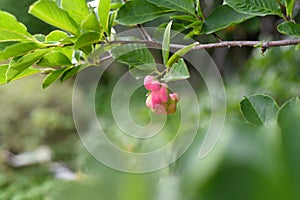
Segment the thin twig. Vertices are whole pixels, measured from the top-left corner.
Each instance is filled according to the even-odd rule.
[[[137,25],[141,33],[144,38],[144,40],[151,41],[152,41],[152,38],[151,37],[142,25],[139,24]]]
[[[202,44],[195,46],[192,50],[210,49],[215,48],[220,48],[225,47],[229,48],[234,47],[256,47],[256,46],[260,47],[262,46],[267,49],[273,47],[287,46],[300,44],[300,39],[292,39],[290,40],[286,40],[270,41],[266,42],[258,41],[224,41],[216,43]],[[149,46],[157,47],[161,47],[162,43],[161,42],[142,40],[129,41],[125,41],[119,40],[121,41],[111,41],[111,43],[124,44],[134,44],[138,43],[141,44],[145,44]],[[170,44],[170,48],[174,50],[178,50],[183,48],[187,46],[186,45],[176,44]]]
[[[111,59],[113,57],[110,55],[108,56],[106,56],[100,59],[100,63],[101,62]]]

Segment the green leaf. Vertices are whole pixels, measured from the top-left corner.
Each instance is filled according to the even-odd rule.
[[[46,36],[46,41],[49,42],[56,42],[61,41],[69,37],[67,33],[62,31],[56,30],[51,32]]]
[[[92,30],[97,32],[101,32],[101,28],[96,16],[94,12],[91,12],[82,23],[81,25],[82,29],[88,30]]]
[[[18,43],[7,47],[2,51],[0,51],[0,61],[5,60],[6,60],[11,57],[14,57],[22,55],[28,52],[36,49],[42,47],[42,45],[34,42],[27,42],[23,43]]]
[[[254,17],[254,15],[240,13],[236,11],[227,5],[221,5],[214,9],[210,15],[205,19],[201,33],[210,34],[236,24],[241,23],[245,21]]]
[[[97,32],[91,31],[93,32],[87,32],[83,34],[76,40],[74,48],[76,49],[80,49],[84,47],[89,46],[98,42],[99,42],[100,38],[100,34]]]
[[[195,13],[194,3],[193,0],[158,0],[147,0],[147,1],[156,5],[160,7],[164,7],[172,9],[178,11],[188,13],[194,15]]]
[[[145,68],[141,69],[136,67],[133,67],[129,66],[129,72],[133,78],[134,77],[137,80],[141,79],[150,74],[154,72],[154,70],[150,68]]]
[[[293,9],[295,4],[295,0],[285,0],[285,4],[286,10],[287,15],[292,18],[293,16]]]
[[[40,71],[40,70],[32,68],[29,68],[25,70],[14,78],[11,80],[15,80],[28,76],[39,73]],[[5,74],[7,71],[9,67],[9,65],[7,64],[3,64],[5,65],[0,65],[0,85],[3,84],[7,83],[6,79],[6,75]]]
[[[6,78],[7,82],[8,82],[12,80],[21,73],[32,65],[40,60],[50,49],[39,49],[31,53],[25,55],[15,61],[11,61],[9,68],[6,73]]]
[[[9,13],[5,12],[0,10],[0,29],[3,30],[9,31],[20,34],[21,35],[25,35],[31,37],[30,33],[27,32],[27,30],[26,26],[19,22],[17,20],[14,16]]]
[[[75,75],[80,71],[90,66],[89,64],[83,64],[73,67],[71,67],[64,71],[60,79],[62,82],[67,80]]]
[[[43,89],[47,88],[49,86],[53,83],[60,78],[66,69],[67,68],[63,68],[61,69],[55,70],[49,73],[44,80],[42,85]]]
[[[79,24],[83,23],[82,22],[89,14],[90,13],[87,6],[86,0],[61,0],[61,4],[63,9],[67,11],[72,18]]]
[[[266,124],[268,122],[273,119],[277,119],[277,116],[279,108],[277,104],[273,98],[269,96],[263,95],[252,95],[254,96],[244,97],[244,98],[240,103],[242,113],[245,119],[251,124],[255,126],[258,126]]]
[[[89,54],[87,58],[89,62],[89,63],[94,64],[99,64],[100,58],[101,60],[101,55],[105,52],[107,52],[112,49],[118,46],[120,46],[120,44],[109,44],[101,46],[93,51],[93,52]]]
[[[179,50],[172,55],[168,61],[166,66],[169,67],[170,67],[176,62],[183,56],[187,53],[194,47],[200,43],[196,42],[194,43],[189,45]]]
[[[33,40],[30,37],[20,33],[14,31],[8,30],[7,30],[0,28],[0,42],[13,41],[24,41]]]
[[[41,58],[40,61],[36,64],[39,66],[51,67],[60,66],[68,66],[72,65],[72,64],[69,58],[63,53],[59,51],[53,51],[49,53],[48,53]]]
[[[110,0],[99,0],[98,11],[98,12],[100,23],[105,32],[109,33],[108,26],[109,17],[110,9]]]
[[[194,16],[188,15],[174,15],[169,17],[171,18],[169,19],[176,19],[184,21],[193,22],[197,20]]]
[[[46,36],[42,34],[36,34],[32,36],[36,39],[35,40],[42,43],[45,42]]]
[[[164,64],[166,65],[169,58],[170,44],[170,34],[171,32],[172,20],[167,26],[164,33],[162,45],[162,55]]]
[[[197,15],[199,16],[204,20],[205,19],[203,13],[202,14],[201,4],[201,0],[196,0],[196,7]]]
[[[277,27],[278,31],[283,34],[297,37],[300,37],[300,24],[298,24],[291,22],[286,22],[279,24]]]
[[[2,51],[8,47],[16,44],[17,44],[21,43],[17,41],[8,41],[6,42],[0,42],[0,51]]]
[[[111,55],[119,62],[124,64],[144,70],[155,70],[156,68],[155,61],[152,55],[145,45],[143,44],[123,44],[125,45],[118,46],[110,50]]]
[[[117,22],[123,25],[128,25],[128,26],[132,25],[145,23],[145,22],[153,20],[163,15],[168,12],[175,11],[173,10],[159,7],[144,0],[135,0],[133,1],[128,1],[119,9],[117,18],[116,19]]]
[[[183,59],[181,57],[178,62],[173,65],[170,69],[170,70],[163,78],[164,81],[166,82],[179,80],[188,79],[190,76],[188,69]]]
[[[71,33],[75,35],[79,35],[80,31],[78,26],[74,20],[69,16],[68,12],[65,11],[57,6],[55,2],[51,0],[40,0],[30,6],[29,13],[51,25],[55,26]]]
[[[247,14],[252,14],[258,16],[263,16],[272,14],[282,16],[282,14],[280,6],[276,0],[224,0],[224,4],[227,4],[234,9],[239,12]]]

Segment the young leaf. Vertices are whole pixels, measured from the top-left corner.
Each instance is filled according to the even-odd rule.
[[[75,35],[79,35],[80,31],[78,26],[74,20],[74,19],[69,16],[68,12],[64,11],[63,9],[59,8],[55,2],[51,0],[40,0],[30,6],[29,13],[38,18],[44,21],[49,24],[57,27],[67,31]]]
[[[67,68],[63,68],[61,69],[55,70],[49,73],[44,80],[42,85],[43,89],[44,89],[49,86],[57,80],[59,79],[66,69]]]
[[[259,126],[265,124],[272,119],[277,119],[277,116],[279,108],[277,104],[274,99],[269,96],[263,95],[252,95],[254,96],[245,97],[240,103],[242,113],[246,121],[255,126]]]
[[[202,12],[201,5],[201,1],[200,0],[196,0],[196,11],[198,16],[199,16],[204,20],[205,19],[203,13]]]
[[[196,42],[194,43],[189,45],[179,50],[172,55],[167,62],[167,65],[165,66],[170,67],[176,62],[183,56],[187,53],[194,47],[200,43]]]
[[[90,31],[93,30],[91,31],[101,32],[101,28],[98,21],[96,16],[94,12],[91,12],[84,20],[81,25],[82,29]]]
[[[45,54],[51,50],[52,49],[39,49],[31,53],[25,55],[17,60],[16,62],[12,61],[11,62],[8,69],[6,73],[6,78],[7,82],[8,82],[12,80],[21,73],[32,65],[40,60]]]
[[[42,34],[34,34],[33,36],[36,41],[43,43],[45,42],[46,36]]]
[[[64,71],[60,79],[62,82],[67,80],[75,75],[80,71],[90,66],[89,64],[82,64],[74,67],[73,66],[68,68],[68,69]]]
[[[210,15],[205,19],[201,33],[210,34],[236,24],[241,23],[245,21],[254,17],[254,15],[250,14],[246,14],[240,13],[236,11],[227,5],[221,5],[214,9]]]
[[[292,18],[293,16],[293,9],[295,4],[295,0],[285,0],[286,12],[288,16]]]
[[[86,17],[90,13],[87,6],[86,0],[61,0],[61,4],[63,9],[67,11],[72,18],[79,24],[83,23],[82,22]]]
[[[190,77],[190,75],[187,67],[183,59],[181,57],[178,62],[173,65],[170,69],[170,70],[163,78],[164,81],[166,82],[180,80],[186,79]]]
[[[92,53],[88,54],[87,60],[88,58],[89,63],[94,64],[99,63],[101,56],[104,52],[107,52],[112,49],[118,46],[121,46],[118,44],[107,44],[109,45],[105,45],[101,46],[93,51]]]
[[[165,1],[159,0],[147,0],[147,1],[156,5],[160,7],[164,7],[168,8],[181,12],[190,13],[188,14],[194,15],[195,13],[194,3],[193,0],[163,0]]]
[[[27,30],[26,26],[19,22],[17,20],[14,16],[9,13],[5,12],[0,10],[0,29],[3,30],[9,31],[23,35],[31,37],[30,33],[27,32]]]
[[[258,16],[263,16],[272,14],[280,16],[282,16],[282,12],[281,11],[280,6],[276,0],[224,0],[224,4],[228,4],[231,7],[237,11],[242,13],[255,15]]]
[[[155,70],[156,68],[155,61],[152,55],[145,45],[143,44],[127,44],[119,46],[118,46],[110,50],[111,55],[121,63],[128,65],[132,67],[136,67],[141,69],[150,70]]]
[[[188,15],[174,15],[169,17],[171,18],[169,19],[176,19],[189,22],[193,22],[197,20],[194,16]]]
[[[300,24],[298,24],[291,22],[286,22],[279,24],[277,27],[278,31],[283,34],[289,35],[291,36],[300,37]]]
[[[22,55],[28,52],[36,49],[42,47],[42,45],[34,42],[26,42],[24,43],[18,43],[7,47],[2,51],[0,51],[0,61],[5,60],[11,57],[14,57]]]
[[[110,0],[99,0],[98,11],[98,12],[100,23],[104,31],[107,33],[109,32],[108,29],[108,25],[110,9]]]
[[[91,32],[87,32],[83,34],[76,40],[74,48],[76,49],[80,49],[84,47],[89,46],[93,44],[98,42],[100,38],[100,34],[98,32],[92,31]]]
[[[163,38],[162,49],[162,55],[164,64],[166,65],[169,58],[170,44],[170,35],[171,31],[172,21],[170,21],[165,30]]]
[[[0,42],[15,41],[25,41],[32,40],[31,38],[25,35],[11,30],[7,30],[0,28]]]
[[[37,64],[39,66],[51,67],[60,66],[68,66],[72,65],[72,64],[69,58],[63,53],[59,51],[53,51],[43,56]]]
[[[29,68],[25,70],[14,78],[11,80],[15,80],[28,76],[39,73],[40,71],[40,70],[32,68]],[[6,79],[6,75],[5,74],[7,71],[9,67],[9,65],[7,64],[2,64],[4,65],[0,65],[0,85],[3,84],[7,83]]]
[[[130,26],[132,25],[145,23],[145,22],[153,20],[165,14],[166,13],[175,11],[167,8],[162,8],[148,2],[144,0],[135,0],[133,1],[128,1],[119,9],[118,14],[116,21],[121,24]]]
[[[46,37],[46,41],[49,42],[56,42],[61,41],[69,37],[66,32],[61,31],[57,30],[50,32]]]

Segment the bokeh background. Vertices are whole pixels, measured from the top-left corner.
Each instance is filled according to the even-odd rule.
[[[169,167],[158,171],[145,174],[129,174],[116,171],[105,166],[91,156],[81,144],[74,125],[72,114],[72,98],[73,80],[60,84],[56,84],[43,91],[41,87],[43,75],[34,76],[0,86],[0,200],[6,200],[65,199],[80,200],[84,199],[123,200],[146,199],[170,200],[197,199],[212,200],[260,200],[271,199],[296,200],[300,198],[300,172],[299,149],[300,135],[299,131],[300,107],[299,103],[282,115],[279,121],[262,127],[253,127],[245,122],[240,111],[239,103],[244,95],[267,94],[275,98],[280,106],[293,97],[300,96],[299,78],[300,74],[300,51],[295,47],[270,48],[263,56],[258,49],[242,48],[223,48],[208,51],[222,73],[227,95],[227,117],[223,133],[215,148],[206,158],[201,160],[197,158],[198,149],[210,119],[210,98],[199,83],[194,83],[200,101],[201,123],[195,142],[181,158]],[[129,144],[115,125],[110,110],[110,96],[117,79],[128,69],[124,66],[117,65],[106,72],[98,90],[95,102],[99,117],[105,117],[106,121],[104,129],[111,134],[111,139],[125,148],[139,150],[138,144]],[[216,34],[226,40],[270,40],[283,39],[283,36],[276,32],[276,26],[279,22],[277,18],[272,17],[255,18],[240,25],[229,28]],[[28,7],[35,0],[0,0],[0,8],[13,14],[28,27],[29,32],[46,34],[51,31],[52,27],[27,14]],[[132,115],[141,125],[149,120],[143,99],[145,91],[142,87],[131,100]],[[172,132],[178,122],[177,115],[168,118],[167,130],[171,133],[164,140],[172,139]],[[208,1],[203,1],[204,12],[206,16],[220,1]],[[94,122],[90,122],[87,116],[86,123],[90,124],[86,135],[92,139],[96,129]],[[215,42],[215,37],[202,36],[197,39],[203,42]],[[147,25],[154,26],[165,19],[159,19]],[[85,93],[82,94],[82,104],[85,104]]]

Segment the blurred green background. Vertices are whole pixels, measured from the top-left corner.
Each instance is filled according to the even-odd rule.
[[[81,144],[74,125],[72,114],[72,80],[62,84],[56,84],[45,90],[41,90],[42,74],[0,86],[0,200],[33,200],[37,199],[56,200],[65,199],[80,200],[84,199],[123,200],[186,200],[241,200],[263,200],[267,199],[284,200],[300,200],[300,172],[299,149],[300,135],[299,131],[300,107],[299,101],[293,101],[291,107],[285,107],[278,121],[262,127],[253,127],[245,122],[240,111],[239,103],[243,96],[260,93],[274,97],[280,106],[293,97],[300,95],[299,79],[300,73],[300,52],[293,47],[270,48],[263,56],[258,49],[239,48],[227,49],[216,49],[209,52],[223,74],[227,96],[227,118],[221,138],[209,156],[201,160],[197,159],[198,149],[210,119],[210,98],[200,86],[198,93],[201,112],[201,124],[195,142],[182,157],[170,166],[159,171],[143,174],[129,174],[116,171],[105,166],[90,155]],[[120,146],[138,151],[139,145],[128,143],[114,123],[110,111],[110,94],[119,76],[124,72],[125,68],[119,65],[120,70],[112,69],[106,72],[104,81],[100,82],[101,90],[97,91],[96,106],[99,117],[105,116],[107,121],[103,127]],[[275,31],[276,17],[267,17],[262,19],[254,19],[236,27],[218,33],[223,39],[280,39],[280,35],[274,33],[274,38],[265,38]],[[26,14],[28,7],[33,1],[0,0],[0,9],[9,11],[28,26],[29,32],[46,34],[52,28]],[[33,152],[41,146],[47,146],[53,154],[48,161],[21,167],[13,167],[8,159],[25,152]],[[131,103],[133,116],[142,123],[148,120],[143,97],[145,90],[140,89]],[[166,129],[171,132],[177,125],[178,115],[169,117]],[[208,12],[221,1],[204,1],[204,14]],[[86,135],[92,139],[96,131],[92,122]],[[201,37],[199,39],[208,42],[215,38]],[[84,94],[81,102],[85,104]]]

